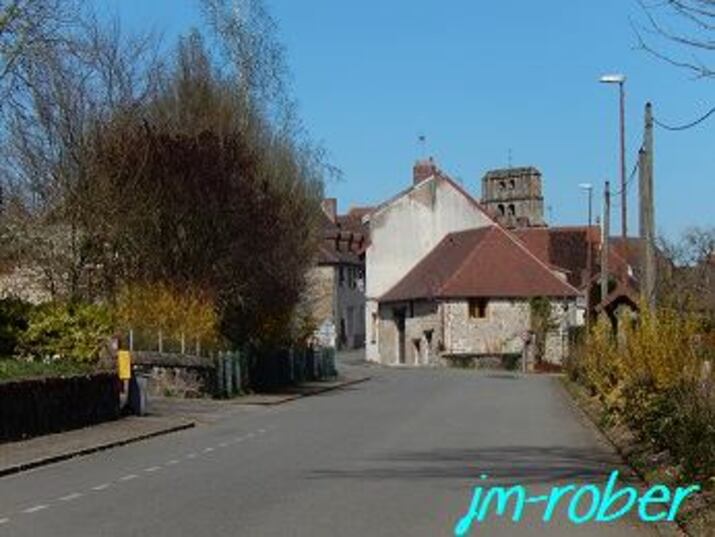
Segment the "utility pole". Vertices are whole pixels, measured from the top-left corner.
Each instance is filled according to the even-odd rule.
[[[586,333],[589,334],[590,327],[591,299],[591,281],[593,273],[592,266],[592,248],[591,235],[592,213],[592,200],[593,186],[589,183],[583,183],[578,186],[582,189],[587,191],[588,197],[588,225],[586,231],[587,255],[586,280],[585,285],[585,292],[586,310],[585,321]]]
[[[608,295],[608,285],[609,277],[608,273],[609,269],[608,265],[609,255],[610,216],[610,182],[605,180],[604,196],[603,233],[601,255],[601,301],[604,301]]]
[[[650,308],[654,308],[655,304],[656,265],[655,254],[655,218],[653,186],[654,165],[653,123],[652,106],[650,102],[645,105],[645,123],[643,147],[639,153],[639,166],[640,224],[640,236],[642,244],[643,254],[641,262],[641,295]]]

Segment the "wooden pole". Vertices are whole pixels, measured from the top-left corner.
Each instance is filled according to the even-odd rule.
[[[642,291],[643,297],[651,309],[655,307],[656,264],[655,253],[655,215],[653,190],[654,176],[654,163],[653,122],[652,107],[651,103],[647,103],[645,109],[645,126],[643,150],[644,156],[643,161],[644,169],[642,175],[642,181],[640,197],[643,230],[642,231],[643,250]]]
[[[604,205],[603,228],[603,233],[601,255],[601,303],[605,300],[608,295],[609,265],[609,249],[610,227],[610,182],[605,180],[604,193]]]

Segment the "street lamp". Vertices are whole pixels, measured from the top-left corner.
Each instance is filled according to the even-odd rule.
[[[624,85],[626,80],[626,76],[622,74],[607,74],[600,77],[600,83],[611,84],[618,84],[620,101],[620,156],[621,198],[622,237],[624,252],[627,247],[627,202],[626,179],[625,144],[625,96]]]
[[[590,322],[590,289],[592,274],[592,256],[591,233],[592,211],[592,201],[593,185],[590,183],[582,183],[578,185],[580,189],[587,191],[588,195],[588,225],[586,233],[587,245],[587,264],[586,293],[586,316],[585,314],[586,331],[588,334]]]

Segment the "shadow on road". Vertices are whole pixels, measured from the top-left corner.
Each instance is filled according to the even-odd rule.
[[[346,470],[332,469],[313,471],[310,477],[314,479],[404,480],[439,479],[461,479],[473,481],[483,474],[488,476],[491,484],[518,482],[522,484],[561,481],[603,481],[603,477],[612,471],[618,463],[614,456],[595,449],[556,447],[507,446],[484,449],[449,449],[424,452],[407,452],[397,453],[386,458],[373,460],[371,464],[360,464],[360,468]]]

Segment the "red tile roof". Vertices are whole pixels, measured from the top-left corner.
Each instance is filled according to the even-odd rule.
[[[384,302],[389,302],[427,298],[507,297],[512,298],[525,298],[538,296],[561,297],[579,296],[578,290],[562,280],[549,268],[508,232],[498,225],[449,234],[399,282],[380,299]]]
[[[344,264],[360,265],[364,263],[361,256],[364,252],[366,232],[359,218],[355,214],[341,215],[336,215],[336,221],[332,220],[325,212],[321,211],[322,215],[320,224],[321,228],[322,240],[318,250],[318,263],[323,265]]]

